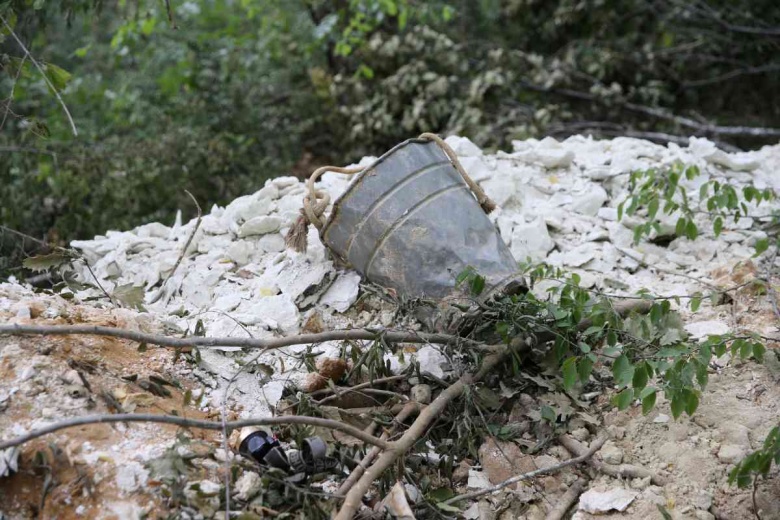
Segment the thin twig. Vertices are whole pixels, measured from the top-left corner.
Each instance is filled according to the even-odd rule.
[[[186,254],[186,252],[199,228],[202,220],[202,211],[200,205],[192,194],[188,190],[184,190],[194,203],[197,209],[197,218],[196,223],[185,244],[172,270],[168,275],[162,285],[164,286],[173,276]]]
[[[177,30],[178,28],[174,18],[173,11],[170,2],[170,0],[165,0],[165,4],[168,17],[170,25],[173,30]]]
[[[5,109],[2,121],[0,121],[0,130],[3,128],[10,110],[11,104],[13,100],[15,92],[16,85],[18,81],[26,61],[27,55],[23,56],[18,68],[12,84],[11,90]]]
[[[588,460],[588,464],[598,471],[605,474],[616,477],[646,478],[650,477],[653,483],[657,485],[662,486],[666,484],[666,480],[658,475],[645,468],[628,464],[612,465],[592,458]],[[569,451],[575,455],[579,456],[583,454],[587,451],[583,445],[573,438],[567,435],[563,435],[559,437],[559,442]]]
[[[178,416],[147,414],[112,414],[107,415],[92,415],[73,418],[54,423],[20,436],[0,442],[0,450],[21,445],[35,439],[63,429],[92,424],[120,423],[133,422],[146,422],[170,424],[178,426],[220,431],[224,428],[222,422],[191,419]],[[342,432],[373,446],[386,450],[392,448],[393,444],[368,434],[356,427],[338,421],[320,418],[301,416],[283,416],[266,418],[252,418],[228,422],[224,426],[229,431],[249,426],[267,426],[295,424],[326,428]]]
[[[98,287],[109,300],[112,305],[116,306],[116,303],[112,297],[105,289],[100,282],[86,258],[82,257],[81,259],[94,280]]]
[[[445,504],[450,504],[487,495],[500,490],[515,483],[534,478],[538,476],[557,472],[568,467],[585,461],[591,457],[601,448],[608,438],[607,434],[603,434],[595,440],[587,451],[576,457],[552,466],[535,470],[512,477],[493,486],[469,493],[467,493],[453,497],[443,502]]]
[[[79,135],[72,117],[65,103],[60,94],[48,77],[40,64],[33,56],[2,15],[0,15],[0,20],[26,55],[38,70],[46,83],[53,92],[63,109],[71,126],[74,137]]]
[[[269,350],[295,345],[320,343],[339,340],[371,340],[381,333],[385,334],[385,339],[391,342],[457,344],[479,344],[479,342],[458,337],[453,335],[398,331],[386,331],[382,329],[364,329],[336,330],[313,334],[305,334],[272,339],[217,337],[202,337],[198,336],[181,338],[145,333],[121,328],[83,325],[49,326],[12,324],[8,325],[0,325],[0,335],[95,335],[119,338],[147,344],[176,348],[189,347],[230,347],[257,348]]]

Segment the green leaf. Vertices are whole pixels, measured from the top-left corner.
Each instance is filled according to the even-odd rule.
[[[702,297],[701,295],[697,295],[692,298],[690,302],[690,310],[693,312],[697,312],[700,306],[702,301]]]
[[[66,87],[72,76],[70,73],[59,67],[53,64],[48,63],[45,70],[47,76],[57,91],[61,91]]]
[[[685,233],[686,237],[690,240],[695,240],[698,236],[698,229],[693,220],[689,220],[686,225]]]
[[[617,407],[620,411],[627,409],[630,405],[633,399],[634,393],[632,389],[626,388],[614,397],[613,402]]]
[[[679,418],[685,408],[685,403],[682,393],[676,393],[672,398],[670,404],[671,411],[674,418],[675,419]]]
[[[479,275],[475,275],[472,279],[470,285],[471,291],[473,295],[478,296],[483,292],[485,285],[485,278]]]
[[[593,366],[594,362],[588,357],[583,357],[580,361],[578,365],[578,372],[579,378],[582,384],[585,384],[588,380],[592,371]]]
[[[650,219],[654,219],[658,211],[659,207],[659,201],[657,198],[653,198],[650,202],[648,206],[648,218]]]
[[[612,347],[616,345],[617,341],[617,335],[615,331],[611,329],[610,329],[607,334],[607,344]]]
[[[563,366],[562,364],[563,372],[564,388],[568,391],[572,389],[578,380],[577,359],[576,357],[570,357],[564,361]]]
[[[137,351],[140,353],[146,352],[148,350],[148,346],[147,343],[143,342],[142,343],[141,342],[137,348]]]
[[[757,342],[753,344],[753,356],[758,363],[763,363],[766,350],[765,346],[761,342]]]
[[[673,520],[673,518],[671,515],[663,505],[657,504],[656,503],[658,511],[660,512],[663,519],[664,520]]]
[[[613,364],[612,370],[615,381],[618,385],[625,386],[630,384],[634,375],[634,368],[625,353],[617,358]]]
[[[687,219],[684,217],[680,217],[677,221],[675,229],[675,234],[678,236],[684,236],[686,227]]]
[[[767,250],[769,246],[769,240],[766,238],[758,240],[755,244],[755,254],[752,256],[756,257],[758,256]]]
[[[188,407],[192,400],[192,391],[189,389],[187,389],[184,394],[183,399],[183,407]]]
[[[548,405],[543,405],[541,409],[541,417],[551,423],[556,423],[557,415],[553,408]]]
[[[699,399],[698,395],[695,391],[686,389],[684,392],[686,393],[685,402],[685,411],[689,416],[693,415],[698,407],[699,403]]]
[[[647,415],[654,407],[656,402],[657,394],[657,390],[654,388],[645,388],[640,396],[641,401],[642,405],[642,414]]]
[[[717,217],[714,222],[713,224],[713,228],[715,236],[717,237],[720,235],[723,228],[723,221],[721,217]]]
[[[645,362],[641,364],[636,366],[632,380],[632,387],[636,390],[640,390],[644,388],[647,384],[649,377]]]

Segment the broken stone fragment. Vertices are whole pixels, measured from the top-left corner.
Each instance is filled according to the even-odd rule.
[[[592,489],[581,495],[578,508],[586,512],[593,514],[603,514],[615,510],[620,512],[625,511],[638,495],[638,492],[620,488],[615,488],[603,491]]]
[[[720,446],[717,456],[721,463],[728,464],[735,464],[744,458],[747,452],[742,446],[730,444]]]
[[[342,313],[348,310],[356,300],[359,292],[359,286],[361,278],[359,274],[353,271],[341,274],[320,299],[320,303]]]
[[[726,323],[715,320],[704,321],[689,323],[685,325],[685,330],[690,334],[693,339],[705,338],[711,335],[723,335],[729,333],[731,329]]]
[[[261,235],[278,231],[284,222],[280,217],[272,216],[257,216],[259,217],[254,217],[247,221],[239,228],[238,233],[239,237],[244,237],[254,235]]]
[[[623,451],[610,441],[605,444],[600,450],[601,458],[605,463],[614,465],[621,464],[623,460]]]
[[[547,257],[547,253],[555,247],[555,243],[550,236],[544,219],[540,218],[536,218],[532,222],[516,224],[513,229],[510,249],[515,259],[519,262],[525,262],[528,256],[535,262],[543,260]]]
[[[250,500],[259,494],[262,488],[262,481],[259,474],[251,471],[244,471],[243,473],[235,483],[235,497],[240,500],[246,501]]]

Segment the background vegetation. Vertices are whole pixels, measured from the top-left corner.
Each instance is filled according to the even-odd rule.
[[[292,173],[304,175],[323,162],[347,163],[366,154],[378,154],[398,142],[424,131],[465,134],[482,146],[507,146],[512,139],[589,133],[599,136],[629,135],[663,141],[687,142],[687,135],[705,135],[730,150],[778,142],[780,122],[780,13],[774,0],[554,0],[432,0],[144,0],[109,2],[98,0],[15,0],[0,3],[3,77],[0,81],[0,224],[57,244],[156,219],[171,223],[176,209],[192,206],[184,190],[190,190],[205,209],[260,187],[266,178]],[[18,259],[38,246],[6,231],[0,235],[0,271],[20,265]]]

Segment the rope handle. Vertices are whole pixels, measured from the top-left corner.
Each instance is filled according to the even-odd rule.
[[[330,196],[325,190],[317,189],[314,183],[327,171],[351,175],[364,171],[366,167],[347,167],[324,166],[315,170],[307,181],[301,214],[289,231],[285,240],[286,246],[300,252],[305,252],[307,248],[307,233],[309,224],[313,224],[320,231],[325,223],[322,217],[330,202]],[[449,145],[437,135],[432,133],[423,133],[418,138],[435,142],[442,149],[475,196],[485,213],[491,213],[496,207],[495,203],[490,199],[478,184],[471,179],[460,163],[455,153]]]

